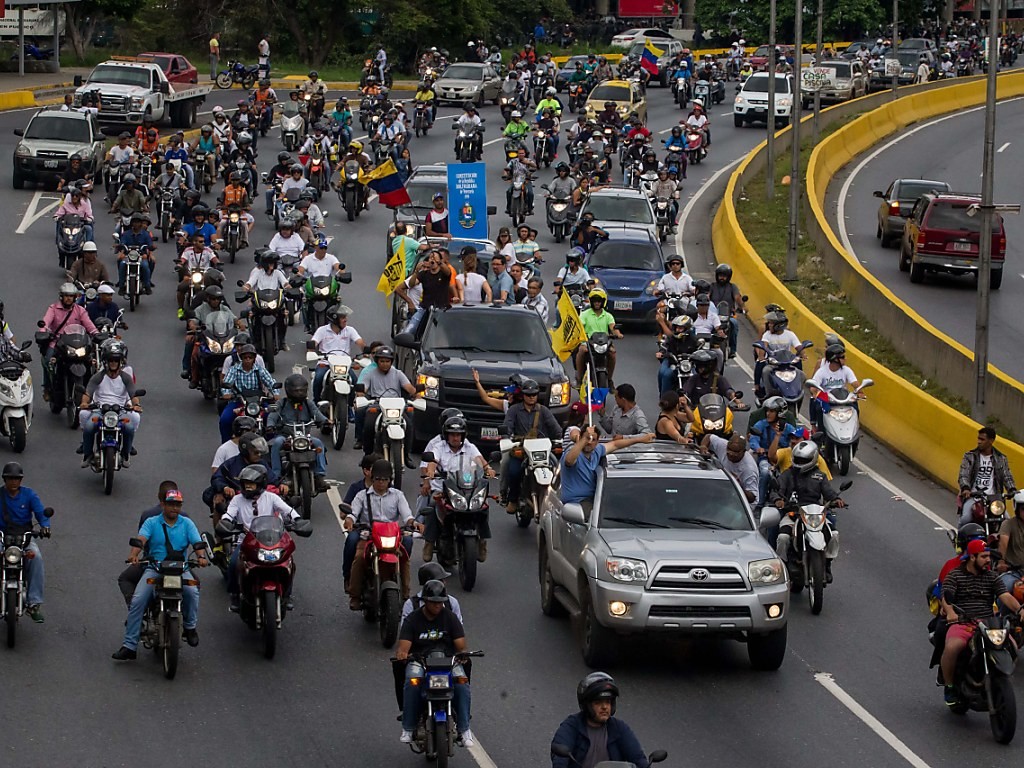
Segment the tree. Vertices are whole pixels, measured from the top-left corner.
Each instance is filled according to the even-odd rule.
[[[299,58],[314,68],[321,67],[327,60],[340,40],[340,35],[349,16],[349,6],[346,0],[271,0],[271,7],[276,15],[288,30],[293,41]]]
[[[750,41],[767,41],[770,12],[770,0],[742,0],[738,3],[733,0],[701,0],[696,15],[697,19],[706,31],[714,30],[715,36],[726,37],[731,29],[736,29]],[[869,31],[875,31],[889,20],[886,9],[892,6],[878,0],[830,0],[826,3],[825,18],[823,24],[826,38],[835,39],[842,36],[859,36]],[[796,3],[792,0],[778,0],[776,8],[777,13],[776,40],[792,42]],[[804,0],[804,26],[814,21],[816,5],[813,0]]]
[[[104,19],[113,18],[130,21],[141,5],[137,0],[84,0],[83,2],[63,3],[62,7],[65,14],[65,34],[78,58],[82,59],[99,22]]]

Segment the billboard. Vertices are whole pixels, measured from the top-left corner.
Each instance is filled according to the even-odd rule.
[[[661,0],[618,0],[618,18],[633,18],[676,17],[679,13],[679,7],[678,3]]]

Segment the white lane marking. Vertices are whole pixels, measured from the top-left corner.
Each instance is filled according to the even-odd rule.
[[[853,463],[858,470],[884,488],[893,496],[906,503],[929,520],[936,524],[935,530],[954,530],[955,526],[932,511],[927,507],[873,469],[863,463],[860,459],[854,458]],[[753,368],[742,358],[738,357],[733,360],[744,372],[751,381],[753,380]],[[796,414],[801,423],[807,424],[806,420],[802,415]]]
[[[61,201],[60,197],[54,198],[53,196],[42,191],[36,191],[29,203],[20,225],[16,230],[16,234],[23,234],[39,219],[60,205]],[[39,210],[39,205],[44,200],[51,201]]]
[[[840,190],[837,207],[837,220],[841,223],[846,221],[845,206],[850,187],[858,173],[870,162],[887,149],[906,138],[924,129],[948,120],[985,109],[984,105],[951,114],[923,123],[900,134],[874,150],[862,159],[855,167],[843,184]],[[840,238],[845,250],[860,261],[864,261],[856,255],[845,226],[840,226]],[[1000,102],[1001,104],[1009,103],[1020,100],[1024,97],[1016,97]]]
[[[916,768],[929,768],[928,764],[923,760],[876,718],[840,687],[829,673],[820,672],[814,675],[815,680],[821,685],[852,713],[866,725],[908,763]]]
[[[1001,153],[1007,148],[1010,146],[1010,142],[1005,142],[997,151],[997,153]]]
[[[481,768],[497,768],[497,766],[484,749],[477,738],[475,745],[467,749],[470,754]]]
[[[710,176],[694,194],[683,208],[678,219],[679,224],[676,234],[676,253],[684,259],[684,266],[689,272],[693,269],[687,260],[684,252],[683,235],[689,215],[698,200],[715,182],[721,175],[731,170],[745,158],[747,154],[744,154]]]

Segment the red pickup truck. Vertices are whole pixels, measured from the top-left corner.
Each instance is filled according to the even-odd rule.
[[[198,80],[198,73],[196,68],[183,56],[177,54],[161,52],[145,52],[130,58],[142,61],[150,61],[160,66],[169,82],[173,84],[196,84]],[[112,57],[118,59],[122,57]]]

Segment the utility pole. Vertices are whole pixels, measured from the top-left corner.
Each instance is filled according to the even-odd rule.
[[[821,66],[822,61],[823,43],[823,0],[818,0],[817,11],[816,40],[815,66]],[[815,91],[814,98],[814,109],[812,139],[812,143],[816,146],[819,139],[819,115],[821,103],[820,98],[820,87]]]
[[[770,0],[770,8],[768,56],[766,68],[769,74],[768,81],[767,154],[766,181],[766,197],[769,201],[774,199],[775,156],[775,121],[774,117],[775,103],[775,79],[774,75],[776,64],[775,48],[776,44],[776,0]]]
[[[794,282],[797,278],[798,262],[798,240],[799,230],[798,226],[801,188],[800,177],[800,122],[802,107],[801,85],[802,73],[802,34],[803,0],[796,0],[795,25],[795,72],[793,78],[793,95],[791,113],[791,134],[792,142],[790,184],[790,198],[788,243],[785,280]]]
[[[898,0],[893,0],[893,20],[892,51],[893,56],[898,62],[899,43],[899,35],[898,26],[899,22],[898,11]],[[899,68],[897,68],[892,77],[892,93],[893,99],[897,98],[897,94],[899,75]],[[883,62],[885,57],[883,53]]]

